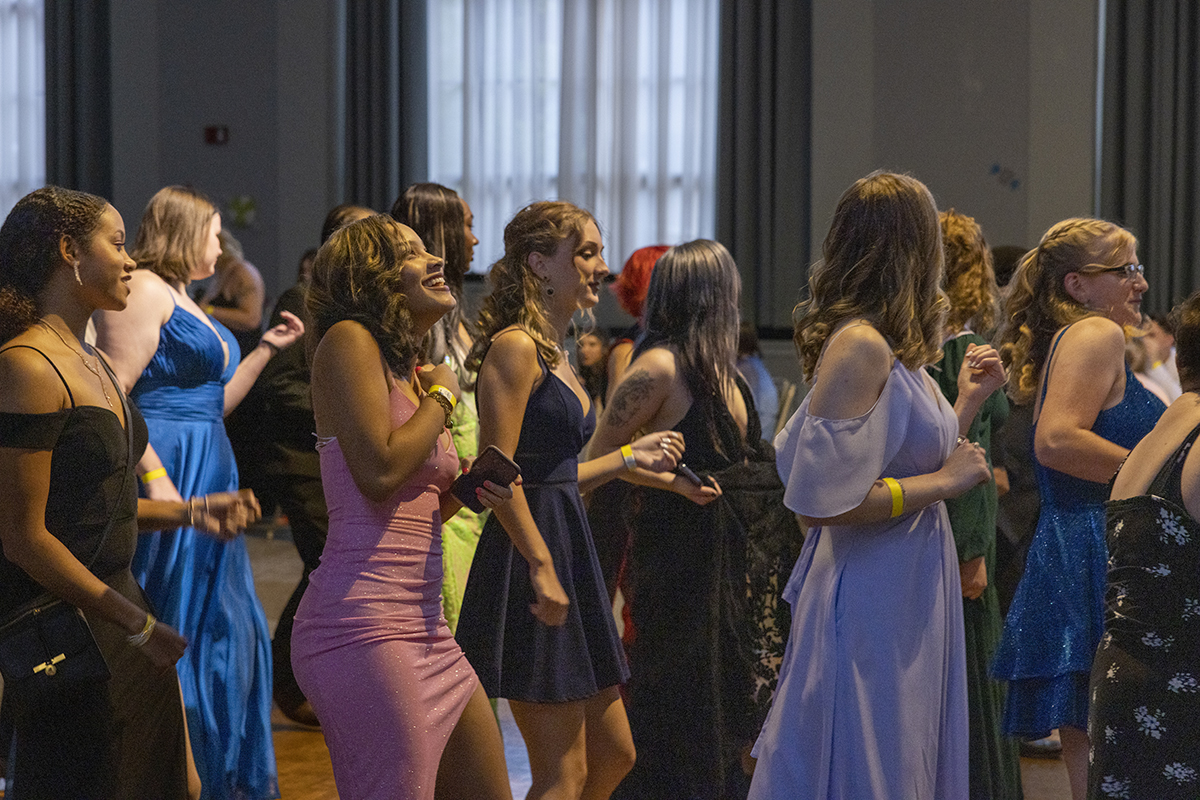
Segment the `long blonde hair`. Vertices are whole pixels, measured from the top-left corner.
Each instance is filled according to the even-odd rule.
[[[794,308],[795,342],[806,379],[811,381],[825,340],[842,321],[858,317],[867,317],[889,342],[896,357],[910,370],[939,360],[948,301],[940,287],[943,270],[942,241],[936,206],[926,186],[911,176],[877,171],[855,182],[840,199],[823,246],[823,259],[811,268],[807,297]]]
[[[491,266],[489,274],[490,294],[485,298],[479,316],[480,335],[467,360],[467,369],[477,372],[493,335],[514,323],[524,328],[534,340],[543,359],[552,366],[557,365],[562,356],[557,343],[557,333],[549,321],[543,293],[543,283],[529,266],[529,256],[534,253],[551,256],[563,242],[569,241],[573,249],[581,241],[586,224],[596,219],[588,212],[566,201],[541,201],[529,205],[517,212],[504,231],[505,252],[501,258]]]
[[[1097,266],[1109,266],[1125,251],[1136,247],[1136,239],[1130,232],[1111,222],[1092,218],[1071,218],[1055,224],[1043,236],[1038,246],[1023,256],[1010,283],[998,343],[1001,357],[1010,375],[1009,393],[1015,403],[1024,404],[1033,401],[1053,337],[1059,329],[1081,319],[1101,313],[1086,307],[1067,292],[1064,281],[1068,274]]]

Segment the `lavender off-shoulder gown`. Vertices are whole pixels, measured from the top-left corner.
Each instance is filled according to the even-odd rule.
[[[297,611],[292,643],[292,660],[297,680],[322,723],[340,796],[360,800],[432,800],[441,751],[479,682],[445,622],[441,602],[442,560],[440,494],[449,488],[458,470],[457,454],[448,434],[444,432],[421,469],[385,501],[376,503],[363,496],[355,484],[336,439],[320,448],[322,479],[331,521],[323,556]],[[412,416],[416,406],[397,389],[390,396],[392,427],[398,427]]]
[[[776,696],[755,748],[758,761],[750,793],[752,800],[768,798],[851,800],[958,800],[968,795],[968,726],[961,588],[956,552],[944,503],[939,502],[889,521],[874,524],[817,527],[811,530],[784,593],[792,608],[792,625]],[[810,415],[808,397],[775,441],[779,472],[786,486],[785,505],[809,517],[832,517],[858,506],[879,477],[903,478],[936,471],[954,448],[959,425],[952,409],[922,370],[913,372],[896,362],[874,407],[861,417],[835,421]]]

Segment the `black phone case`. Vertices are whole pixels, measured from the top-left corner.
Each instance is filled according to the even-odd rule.
[[[521,473],[520,467],[511,459],[492,444],[479,454],[469,472],[460,475],[451,486],[451,492],[463,505],[476,513],[482,513],[485,507],[476,494],[476,490],[489,480],[496,485],[506,486],[514,481]]]

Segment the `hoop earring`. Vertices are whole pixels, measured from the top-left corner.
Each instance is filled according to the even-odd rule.
[[[79,263],[80,262],[76,261],[72,263],[74,273],[77,283],[81,286],[83,286],[83,282],[80,275],[79,268]]]

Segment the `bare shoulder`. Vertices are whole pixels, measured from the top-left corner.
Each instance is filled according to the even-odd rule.
[[[630,364],[628,370],[629,375],[639,370],[654,380],[671,380],[676,377],[678,370],[677,354],[672,348],[664,346],[656,346],[649,349],[640,354]]]
[[[173,311],[175,304],[170,287],[161,277],[149,269],[142,268],[132,271],[129,283],[130,293],[126,309],[122,312],[102,312],[98,315],[108,319],[132,320],[134,315],[144,315],[148,312],[154,313],[155,322],[164,323]]]
[[[866,413],[872,408],[880,395],[890,373],[894,360],[892,350],[886,339],[870,325],[862,324],[846,328],[828,343],[818,369],[818,375],[812,390],[813,396],[809,408],[813,415],[833,419],[852,418]]]
[[[845,328],[828,343],[820,364],[820,376],[828,379],[832,373],[842,378],[855,376],[876,377],[881,374],[885,377],[891,368],[894,358],[891,348],[884,336],[870,325],[862,324]]]
[[[67,407],[69,403],[62,380],[48,359],[30,347],[10,347],[0,353],[0,411],[10,413],[50,413]],[[20,336],[8,344],[25,344]]]
[[[1102,316],[1092,316],[1083,319],[1070,326],[1063,332],[1060,347],[1074,352],[1079,351],[1089,352],[1098,351],[1105,353],[1120,353],[1123,360],[1125,344],[1124,331],[1119,324]]]
[[[357,371],[369,363],[377,363],[379,359],[379,348],[372,335],[361,323],[351,320],[341,320],[328,329],[319,342],[313,355],[313,370]]]
[[[534,380],[541,371],[538,361],[538,351],[536,343],[526,330],[517,326],[512,326],[501,331],[494,336],[488,350],[487,355],[481,367],[481,373],[485,370],[500,378],[504,383],[514,383]]]

